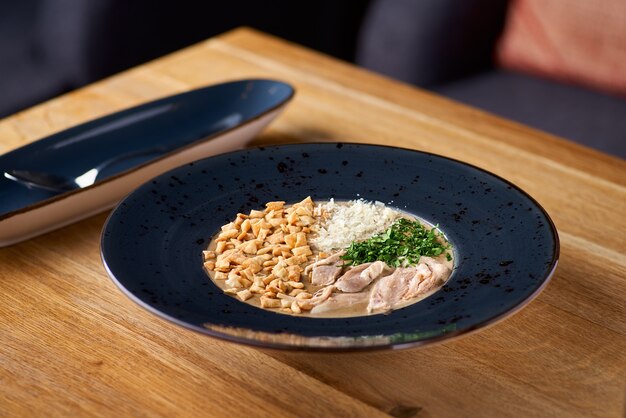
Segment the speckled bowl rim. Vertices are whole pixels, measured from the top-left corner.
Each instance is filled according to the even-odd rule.
[[[401,147],[355,142],[323,142],[319,141],[296,143],[255,146],[212,156],[199,161],[236,154],[245,151],[262,150],[269,147],[294,148],[308,145],[363,146],[391,149],[436,157],[466,166],[493,177],[521,194],[540,211],[548,222],[549,228],[554,238],[551,262],[539,286],[530,295],[523,299],[516,305],[506,311],[461,330],[453,331],[413,341],[401,342],[391,342],[367,345],[352,345],[341,342],[336,345],[332,344],[332,340],[340,337],[328,337],[331,345],[322,345],[290,344],[282,342],[270,342],[252,338],[243,337],[194,325],[164,313],[139,298],[133,293],[124,287],[107,265],[103,250],[106,230],[114,215],[119,208],[132,193],[118,203],[109,214],[103,226],[100,241],[100,256],[107,273],[114,283],[126,296],[145,309],[159,317],[177,325],[196,332],[223,340],[257,348],[280,351],[344,353],[365,352],[388,350],[399,350],[429,346],[466,336],[487,328],[519,312],[540,294],[548,284],[553,276],[558,264],[560,253],[560,240],[556,226],[547,212],[539,202],[522,189],[510,181],[487,170],[460,160],[429,152]],[[320,337],[295,336],[304,341],[320,340]],[[165,176],[175,168],[156,177]],[[379,338],[376,336],[363,336],[364,338]],[[277,333],[275,335],[286,335]]]

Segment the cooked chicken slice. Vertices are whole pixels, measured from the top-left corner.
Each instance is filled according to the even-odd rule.
[[[293,302],[297,300],[300,307],[306,310],[310,310],[314,307],[322,303],[328,299],[331,295],[336,286],[331,285],[320,289],[314,293],[310,299],[297,299],[296,297],[283,294],[278,295],[278,298],[288,300]]]
[[[431,274],[422,281],[421,281],[417,290],[417,294],[420,294],[428,292],[444,283],[451,271],[446,265],[430,257],[421,257],[420,264],[423,263],[429,267]]]
[[[408,291],[410,283],[416,272],[416,268],[397,268],[393,273],[380,279],[374,286],[370,294],[370,299],[367,309],[369,313],[376,310],[390,311],[398,303],[399,303]]]
[[[337,280],[336,286],[341,292],[351,293],[360,292],[373,281],[389,270],[389,269],[385,263],[381,261],[377,261],[373,263],[367,263],[359,265],[346,272],[346,273]]]
[[[356,304],[363,304],[363,309],[369,297],[368,292],[361,292],[359,293],[336,293],[331,296],[324,302],[314,307],[311,311],[312,314],[318,314],[337,310],[350,307]]]
[[[419,263],[415,268],[415,273],[409,284],[409,288],[406,295],[404,297],[405,299],[409,299],[417,296],[420,292],[419,288],[420,284],[426,280],[430,279],[432,275],[431,269],[424,263]]]
[[[397,304],[428,292],[440,286],[448,277],[450,273],[450,269],[444,264],[430,257],[422,257],[418,266],[409,268],[398,268],[394,273],[379,280],[374,287],[371,293],[368,307],[368,311],[380,310],[387,311],[395,308]]]
[[[304,273],[308,275],[315,267],[326,265],[334,265],[338,264],[342,265],[343,261],[341,260],[341,256],[346,252],[342,250],[324,259],[320,260],[305,267]]]
[[[308,299],[303,299],[298,302],[300,306],[304,309],[308,309],[309,310],[327,300],[330,296],[335,288],[335,286],[331,285],[316,291],[312,298]]]
[[[363,263],[365,264],[358,265],[349,269],[337,280],[337,284],[346,282],[347,280],[348,284],[353,278],[359,279],[358,278],[363,271],[369,267],[373,263]],[[344,290],[338,287],[339,290],[344,291]]]
[[[420,264],[424,263],[428,266],[435,276],[443,279],[441,280],[446,280],[451,271],[447,265],[435,259],[430,257],[422,256],[420,259]]]
[[[340,275],[342,268],[341,266],[327,265],[320,265],[322,266],[317,266],[312,270],[311,283],[316,286],[326,286],[334,283],[337,278]]]

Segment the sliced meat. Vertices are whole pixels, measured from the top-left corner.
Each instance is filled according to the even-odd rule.
[[[451,271],[446,265],[430,257],[421,257],[420,262],[425,264],[430,270],[431,274],[422,281],[421,281],[417,290],[418,295],[430,291],[444,283],[449,276]]]
[[[353,267],[348,270],[337,280],[337,284],[343,283],[347,281],[349,281],[348,282],[352,280],[352,278],[358,278],[361,273],[373,263],[365,263],[360,265]],[[339,290],[343,291],[343,289]]]
[[[316,292],[311,299],[304,299],[301,303],[301,307],[311,309],[327,300],[330,296],[335,288],[335,287],[331,285],[321,289]]]
[[[311,311],[312,314],[319,314],[323,313],[351,307],[357,304],[363,304],[367,303],[369,296],[368,292],[362,292],[358,293],[335,293],[324,302],[314,307]]]
[[[434,276],[436,276],[444,281],[445,281],[450,274],[451,270],[447,265],[433,258],[424,256],[420,258],[420,264],[425,263],[429,267],[432,272]]]
[[[446,281],[450,274],[451,270],[444,264],[430,257],[422,257],[419,264],[415,267],[395,269],[394,273],[379,280],[371,291],[368,307],[368,312],[379,310],[388,311],[395,308],[397,304],[414,298],[430,291],[438,287]]]
[[[342,250],[336,253],[335,253],[324,259],[320,260],[305,267],[304,273],[308,275],[315,267],[327,265],[338,265],[336,264],[342,265],[344,260],[341,260],[341,256],[346,252]]]
[[[432,272],[430,268],[424,263],[419,263],[415,268],[415,273],[409,284],[409,288],[406,295],[404,297],[405,299],[409,299],[417,296],[420,292],[419,287],[421,283],[428,279],[432,276]]]
[[[411,282],[416,272],[416,268],[397,268],[393,273],[380,279],[374,286],[370,294],[370,300],[367,308],[368,312],[381,310],[386,311],[393,309],[395,305],[399,303],[407,293]]]
[[[359,265],[351,269],[338,279],[336,285],[337,289],[343,292],[350,293],[360,292],[372,282],[383,274],[389,271],[389,269],[385,263],[381,261],[377,261],[373,263],[367,263]]]
[[[316,286],[326,286],[334,283],[337,278],[340,274],[342,270],[342,266],[326,265],[321,265],[313,268],[312,273],[311,279],[311,283]]]
[[[296,299],[295,297],[286,295],[278,295],[282,299],[286,299],[291,301],[298,300],[298,303],[302,309],[309,310],[325,301],[330,297],[332,293],[336,286],[331,285],[320,289],[314,293],[312,298],[308,299]]]

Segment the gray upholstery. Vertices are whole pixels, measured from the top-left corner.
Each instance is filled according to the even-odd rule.
[[[424,87],[466,76],[492,67],[493,47],[501,30],[505,15],[507,1],[500,0],[373,0],[364,20],[357,48],[357,64],[406,82]]]
[[[494,70],[461,80],[444,84],[433,89],[439,93],[462,102],[537,128],[575,141],[621,157],[626,159],[626,99],[575,86],[567,85],[522,74]]]
[[[507,1],[501,0],[374,0],[364,20],[357,52],[357,63],[373,70],[410,83],[433,90],[451,98],[621,157],[626,159],[626,98],[613,96],[581,87],[498,70],[493,67],[493,51],[504,21]]]

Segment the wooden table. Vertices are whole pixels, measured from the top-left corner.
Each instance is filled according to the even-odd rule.
[[[420,350],[341,355],[265,352],[216,340],[179,328],[150,314],[125,297],[106,275],[99,256],[99,234],[107,213],[0,251],[0,416],[73,416],[77,415],[136,416],[369,416],[430,417],[453,416],[624,416],[626,368],[626,162],[617,159],[365,71],[280,40],[246,29],[239,29],[19,113],[0,122],[0,153],[71,126],[147,100],[230,79],[249,77],[271,77],[293,83],[298,91],[294,102],[255,142],[259,144],[329,140],[387,144],[424,150],[467,161],[509,179],[535,197],[553,217],[561,237],[561,264],[546,290],[520,313],[486,330],[461,339]]]

